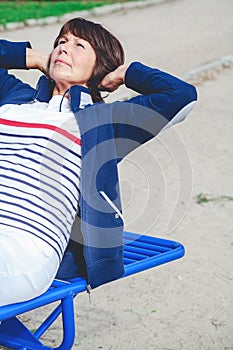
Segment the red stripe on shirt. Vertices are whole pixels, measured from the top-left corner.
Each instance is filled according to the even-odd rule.
[[[63,129],[52,125],[47,124],[31,123],[23,122],[19,122],[11,120],[0,118],[0,124],[11,126],[19,127],[30,128],[47,129],[52,130],[61,134],[71,140],[75,143],[79,145],[81,145],[81,141],[80,138],[76,137],[70,133]]]

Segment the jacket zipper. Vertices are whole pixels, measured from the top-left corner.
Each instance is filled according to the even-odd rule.
[[[92,289],[90,284],[89,283],[86,287],[87,292],[89,296],[89,301],[91,304],[91,291]]]
[[[99,192],[104,198],[116,213],[115,216],[116,218],[120,217],[122,220],[123,222],[124,220],[123,216],[122,214],[115,204],[113,202],[104,191],[99,191]]]

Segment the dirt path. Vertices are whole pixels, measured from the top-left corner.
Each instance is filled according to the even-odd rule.
[[[135,202],[126,208],[126,219],[129,229],[138,229],[157,235],[181,241],[185,245],[186,255],[184,259],[102,287],[93,292],[91,305],[86,295],[80,295],[76,302],[77,336],[73,349],[82,350],[102,349],[107,350],[233,350],[233,279],[232,264],[233,249],[232,222],[233,208],[232,139],[233,101],[232,97],[233,79],[232,69],[223,69],[213,80],[204,82],[198,87],[199,101],[189,118],[173,130],[169,130],[132,155],[121,167],[121,173],[131,185],[139,203],[144,203],[143,182],[141,189],[134,177],[135,169],[128,167],[131,160],[138,166],[145,165],[146,178],[150,180],[152,185],[150,195],[153,205],[148,206],[144,216],[138,222],[132,213],[135,208]],[[95,18],[115,33],[124,44],[127,55],[127,61],[138,60],[181,76],[185,73],[208,62],[233,53],[233,2],[229,0],[175,0],[156,6],[117,13]],[[3,37],[15,40],[30,40],[35,48],[50,50],[52,40],[56,35],[60,26],[52,25],[39,28],[33,28],[3,33]],[[44,338],[48,344],[59,344],[61,332],[60,324],[56,324],[51,333]],[[45,310],[41,310],[25,316],[31,329],[36,328],[36,320],[44,317]],[[36,74],[20,72],[19,76],[31,82],[35,82]],[[195,196],[207,201],[198,204]],[[121,96],[128,92],[122,90],[115,96]],[[159,171],[155,172],[153,166],[159,164]],[[161,183],[166,184],[160,194]],[[177,214],[170,220],[172,213]],[[178,193],[183,193],[180,199]]]

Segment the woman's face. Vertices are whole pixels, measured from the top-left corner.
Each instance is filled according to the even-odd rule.
[[[51,78],[55,81],[57,87],[61,90],[66,90],[73,85],[78,85],[87,86],[87,82],[91,77],[95,66],[96,60],[96,55],[94,50],[88,41],[75,36],[73,34],[69,33],[59,39],[57,47],[52,51],[49,69],[49,74]]]

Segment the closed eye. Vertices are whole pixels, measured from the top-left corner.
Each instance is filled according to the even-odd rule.
[[[63,44],[67,43],[66,42],[65,40],[59,40],[58,45]]]
[[[79,43],[76,45],[79,46],[83,48],[85,48],[83,44]]]

